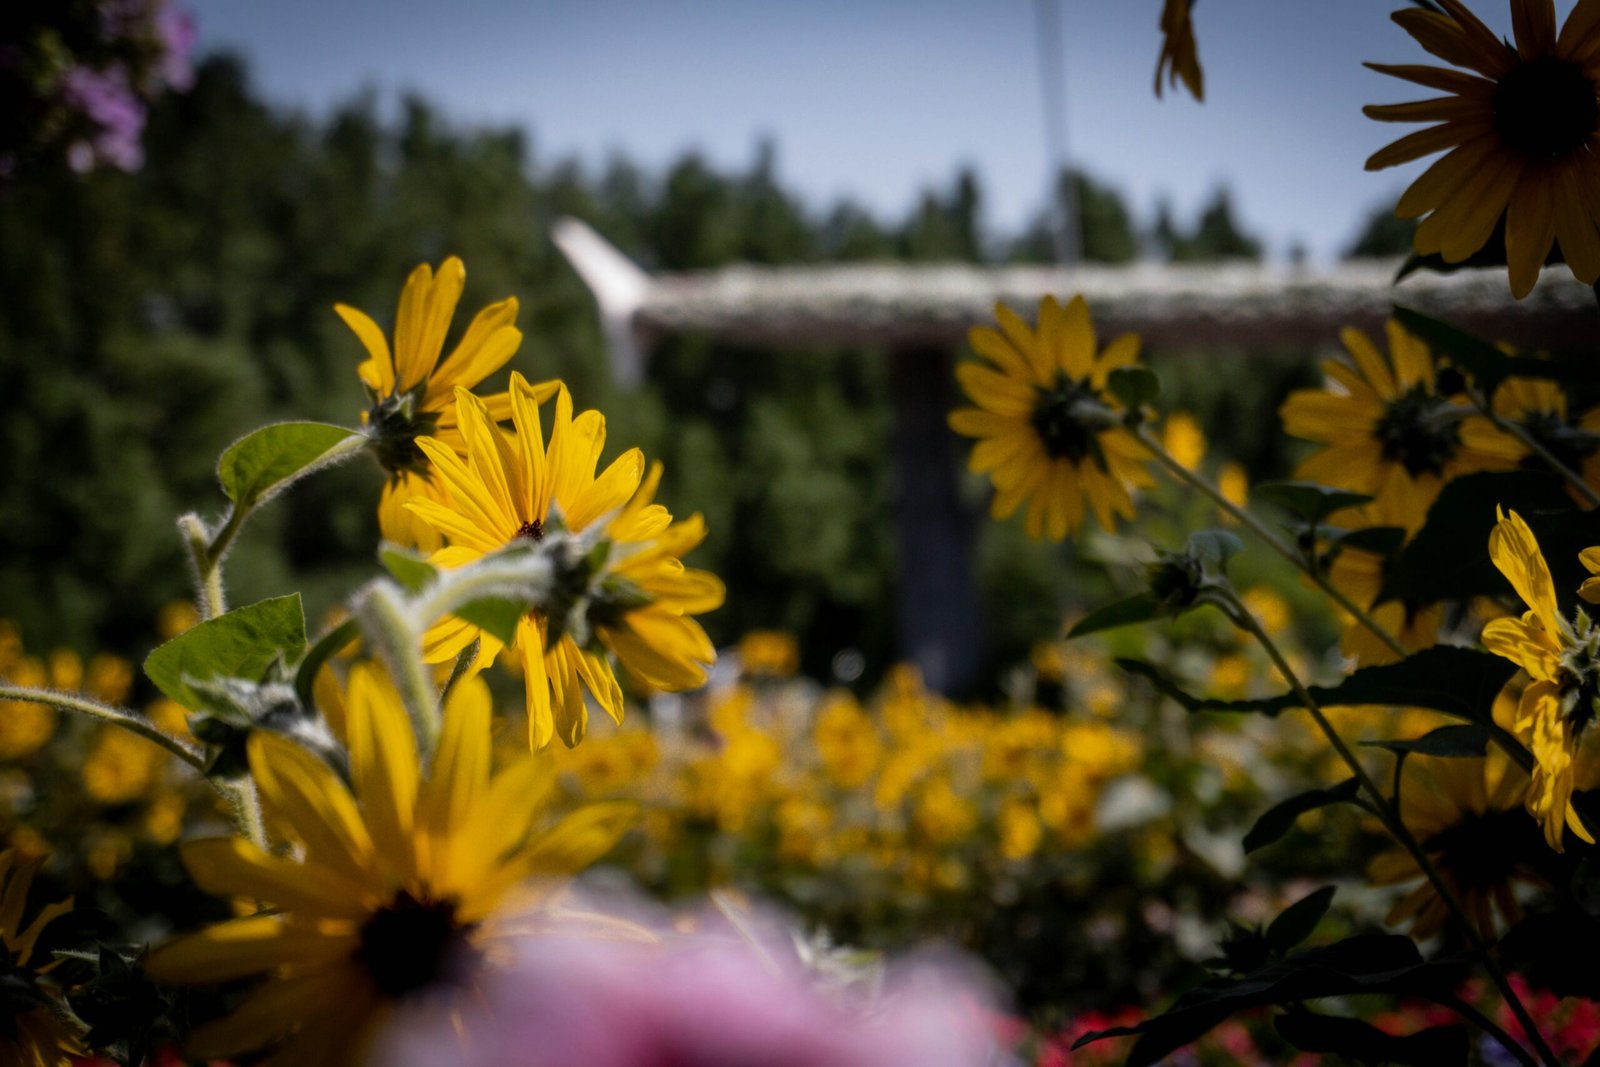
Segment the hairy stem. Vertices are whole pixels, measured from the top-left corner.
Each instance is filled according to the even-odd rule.
[[[356,601],[355,612],[368,648],[376,652],[387,667],[411,719],[424,760],[430,759],[437,743],[441,727],[436,691],[430,672],[421,655],[421,636],[411,621],[413,614],[399,588],[390,582],[379,580],[371,584]]]
[[[163,748],[195,769],[203,772],[205,767],[204,755],[201,751],[167,734],[146,718],[136,712],[100,702],[80,695],[50,690],[0,684],[0,700],[38,703],[64,711],[83,715],[121,727]]]
[[[214,618],[226,612],[226,600],[219,567],[210,562],[210,536],[203,521],[195,513],[187,513],[177,521],[188,550],[196,588],[196,603],[202,619]]]

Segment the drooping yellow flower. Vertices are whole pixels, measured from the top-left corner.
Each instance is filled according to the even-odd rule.
[[[1516,733],[1529,746],[1535,761],[1526,807],[1542,824],[1549,846],[1561,852],[1564,825],[1590,844],[1595,840],[1569,802],[1579,776],[1590,769],[1577,765],[1590,757],[1581,747],[1581,739],[1600,706],[1600,631],[1581,610],[1573,623],[1560,615],[1552,577],[1532,532],[1515,511],[1501,514],[1488,542],[1491,559],[1529,609],[1521,618],[1498,618],[1486,624],[1481,638],[1486,649],[1519,665],[1533,679],[1522,692],[1515,722]],[[1579,558],[1592,573],[1600,573],[1600,549],[1586,549]],[[1600,587],[1587,580],[1582,588],[1586,599],[1600,599]]]
[[[596,477],[594,470],[605,441],[605,420],[596,410],[573,415],[570,394],[560,385],[547,446],[541,425],[536,388],[514,373],[510,393],[514,436],[498,428],[486,403],[463,389],[457,392],[458,421],[465,445],[465,460],[438,439],[423,437],[417,443],[432,463],[445,500],[416,495],[405,505],[449,542],[429,557],[437,567],[457,568],[518,542],[538,542],[556,530],[578,532],[611,515],[606,577],[632,588],[645,603],[624,608],[595,607],[589,617],[596,641],[585,647],[565,627],[553,635],[549,616],[532,611],[519,622],[514,646],[524,673],[531,745],[542,749],[558,734],[567,745],[578,744],[587,729],[586,688],[616,722],[623,717],[623,695],[605,652],[613,652],[627,669],[650,686],[677,691],[702,684],[716,651],[692,615],[721,605],[724,588],[713,575],[684,567],[680,558],[705,538],[705,525],[698,515],[679,523],[652,499],[659,469],[646,481],[640,450],[628,450]],[[469,624],[453,619],[437,624],[426,640],[425,658],[444,663],[481,637],[491,658],[499,652],[499,643]]]
[[[1517,882],[1536,881],[1536,875],[1522,863],[1514,837],[1528,823],[1519,812],[1513,825],[1506,816],[1522,807],[1529,777],[1497,753],[1485,758],[1430,758],[1412,754],[1403,767],[1399,792],[1400,816],[1463,907],[1470,922],[1482,937],[1492,939],[1521,916],[1515,894]],[[1412,935],[1423,940],[1442,932],[1450,919],[1450,909],[1409,853],[1397,847],[1374,857],[1368,867],[1367,878],[1376,885],[1398,885],[1421,882],[1394,903],[1386,919],[1391,926],[1409,922]]]
[[[1506,466],[1501,458],[1475,450],[1462,440],[1461,424],[1470,411],[1437,391],[1434,361],[1428,347],[1392,320],[1386,325],[1390,355],[1384,358],[1364,332],[1348,327],[1340,335],[1353,363],[1335,359],[1322,363],[1330,386],[1293,392],[1279,411],[1287,433],[1325,446],[1299,465],[1297,477],[1372,495],[1390,515],[1390,521],[1414,534],[1446,481],[1463,473]]]
[[[26,860],[13,849],[0,853],[0,951],[9,982],[28,988],[55,966],[52,962],[40,967],[33,955],[40,935],[49,923],[72,910],[72,898],[42,907],[27,925],[22,924],[33,879],[45,860],[41,856]],[[7,997],[7,1004],[14,1005],[15,1014],[0,1020],[0,1062],[25,1067],[67,1067],[87,1053],[70,1021],[49,1006],[31,1006],[23,996]]]
[[[1192,20],[1192,0],[1164,0],[1160,23],[1163,39],[1155,76],[1155,92],[1159,99],[1163,93],[1163,74],[1169,86],[1175,86],[1180,79],[1197,101],[1204,100],[1203,71],[1199,62]]]
[[[553,826],[541,825],[551,784],[548,770],[532,755],[491,776],[490,695],[479,678],[458,682],[444,711],[442,735],[426,776],[401,699],[378,668],[363,663],[352,669],[346,702],[351,786],[309,751],[278,735],[256,731],[248,742],[248,761],[269,813],[298,849],[300,858],[268,852],[241,838],[196,840],[183,845],[182,858],[198,886],[214,894],[256,900],[272,910],[217,924],[168,943],[152,953],[146,969],[159,982],[205,984],[268,976],[228,1017],[196,1030],[189,1051],[199,1057],[228,1056],[275,1047],[270,1067],[341,1067],[360,1062],[376,1030],[393,1011],[424,998],[470,992],[476,971],[488,964],[513,896],[533,878],[563,879],[607,851],[632,817],[617,805],[582,808]],[[536,888],[518,905],[542,900]]]
[[[1413,241],[1418,253],[1439,253],[1448,263],[1462,262],[1485,245],[1503,219],[1511,289],[1518,299],[1530,292],[1554,242],[1578,280],[1590,285],[1600,277],[1600,109],[1600,3],[1580,0],[1558,33],[1552,0],[1511,0],[1515,45],[1500,39],[1458,0],[1438,0],[1443,11],[1406,9],[1391,16],[1429,53],[1465,71],[1430,66],[1366,64],[1373,69],[1446,94],[1420,102],[1365,107],[1365,115],[1381,121],[1433,123],[1375,152],[1365,166],[1372,171],[1445,151],[1406,191],[1396,209],[1400,218],[1425,216]]]
[[[1117,515],[1129,520],[1136,514],[1129,489],[1150,484],[1144,447],[1115,421],[1119,406],[1105,391],[1110,371],[1137,363],[1140,343],[1134,334],[1123,335],[1099,352],[1085,300],[1077,295],[1064,309],[1052,296],[1041,300],[1037,330],[1031,329],[1003,303],[995,306],[999,329],[978,326],[969,333],[970,345],[987,362],[968,362],[957,368],[957,376],[975,407],[957,409],[948,420],[954,431],[978,439],[968,463],[973,472],[990,473],[996,490],[990,511],[996,519],[1006,519],[1026,503],[1027,535],[1059,542],[1082,526],[1086,504],[1102,527],[1114,531]]]
[[[375,435],[374,452],[391,474],[427,472],[426,464],[414,441],[421,435],[435,436],[460,451],[462,444],[455,421],[454,390],[475,388],[514,357],[523,336],[514,324],[519,305],[514,296],[490,305],[477,314],[451,353],[442,359],[446,337],[465,283],[465,267],[458,257],[448,257],[435,273],[427,264],[417,265],[408,278],[399,301],[391,345],[376,322],[360,310],[341,303],[334,310],[356,335],[369,355],[357,369],[372,401],[362,420]],[[510,403],[506,392],[484,398],[497,422],[510,417]],[[555,392],[554,381],[538,386],[541,403]]]

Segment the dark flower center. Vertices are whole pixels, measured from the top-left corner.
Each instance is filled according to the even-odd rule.
[[[1596,87],[1579,65],[1547,55],[1519,63],[1497,83],[1492,102],[1495,128],[1504,144],[1533,159],[1555,159],[1571,154],[1585,144],[1600,123],[1600,104],[1597,100]]]
[[[367,413],[367,425],[371,438],[370,448],[385,470],[394,475],[405,473],[427,473],[430,466],[426,456],[416,444],[417,437],[433,435],[437,429],[439,416],[437,412],[418,410],[419,397],[417,389],[410,393],[390,396],[376,401]]]
[[[1098,440],[1097,428],[1085,417],[1089,411],[1100,405],[1100,397],[1085,380],[1073,381],[1059,373],[1051,389],[1037,388],[1038,400],[1029,421],[1050,457],[1078,463],[1091,455],[1103,469],[1106,464]]]
[[[544,535],[544,524],[542,520],[535,519],[531,522],[523,522],[514,536],[513,540],[527,540],[537,543],[542,542]]]
[[[1573,470],[1581,470],[1585,460],[1592,456],[1600,444],[1591,433],[1568,424],[1553,412],[1538,411],[1524,416],[1520,419],[1521,427],[1564,466]],[[1530,469],[1547,470],[1548,466],[1543,458],[1530,451],[1522,465]]]
[[[1458,421],[1447,402],[1418,386],[1390,402],[1375,428],[1375,436],[1381,445],[1383,459],[1400,464],[1414,477],[1427,473],[1439,474],[1456,453],[1459,445]]]
[[[1433,855],[1439,868],[1453,878],[1461,889],[1483,891],[1508,883],[1514,873],[1518,850],[1510,844],[1526,830],[1526,817],[1520,807],[1510,811],[1495,811],[1483,814],[1464,812],[1460,820],[1423,842],[1424,850]]]
[[[457,903],[454,899],[420,900],[402,889],[389,905],[375,912],[360,929],[356,960],[366,967],[376,987],[386,996],[399,998],[446,980],[451,963],[467,948],[467,928],[456,919]]]

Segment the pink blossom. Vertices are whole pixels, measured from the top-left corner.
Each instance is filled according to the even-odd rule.
[[[802,968],[791,951],[787,960],[739,937],[703,930],[690,936],[666,932],[656,942],[575,936],[528,936],[518,943],[514,963],[485,977],[470,1009],[459,1004],[407,1007],[368,1061],[388,1067],[639,1067],[825,1067],[978,1067],[994,1061],[986,998],[949,964],[908,964],[891,968],[871,997],[854,987],[829,989]]]

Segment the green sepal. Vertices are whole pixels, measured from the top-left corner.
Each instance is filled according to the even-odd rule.
[[[1149,593],[1141,593],[1098,609],[1073,625],[1065,636],[1070,639],[1109,629],[1151,621],[1168,614],[1168,609]]]

